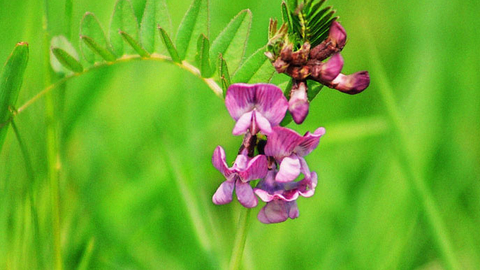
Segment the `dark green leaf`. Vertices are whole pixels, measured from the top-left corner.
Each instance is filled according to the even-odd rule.
[[[108,47],[107,41],[103,30],[94,14],[87,12],[84,16],[81,23],[80,36],[85,36],[89,37],[100,47],[107,49]],[[101,57],[96,54],[88,48],[87,44],[81,41],[80,46],[81,50],[84,57],[88,62],[92,64],[101,60]]]
[[[165,0],[147,0],[146,3],[144,13],[142,19],[140,30],[140,41],[143,47],[146,50],[151,53],[156,52],[161,52],[161,46],[160,36],[156,32],[157,26],[160,25],[167,33],[171,33],[171,21],[170,17]]]
[[[105,60],[110,62],[115,61],[116,58],[114,54],[108,50],[103,47],[99,46],[99,44],[94,41],[91,37],[85,36],[80,36],[81,39],[86,45],[89,49]]]
[[[204,33],[208,38],[208,0],[195,0],[192,4],[185,15],[179,27],[176,38],[176,42],[175,42],[178,53],[181,60],[188,59],[192,59],[195,54],[194,48],[196,40],[194,39]]]
[[[269,82],[273,75],[275,70],[269,60],[265,55],[265,47],[262,47],[249,57],[238,69],[235,73],[232,78],[232,82],[237,83],[254,83]]]
[[[173,61],[177,63],[181,63],[182,62],[174,45],[167,33],[163,28],[159,27],[160,36],[161,36],[165,46],[167,49]]]
[[[28,62],[29,52],[28,43],[20,42],[15,47],[2,70],[0,76],[0,150],[2,149],[8,126],[7,122],[10,118],[19,94],[23,80],[24,73]]]
[[[209,57],[210,47],[208,38],[205,35],[201,34],[197,42],[197,50],[198,52],[197,57],[197,61],[202,77],[207,78],[209,78],[212,74]]]
[[[62,65],[70,70],[78,73],[83,71],[83,66],[79,63],[77,59],[64,50],[56,47],[52,47],[51,49],[56,58]]]
[[[150,57],[150,54],[135,40],[128,34],[126,32],[120,31],[119,33],[124,39],[140,56],[145,58]]]
[[[51,48],[58,48],[64,51],[72,57],[78,62],[79,62],[79,58],[76,50],[75,49],[67,39],[63,36],[56,36],[52,38],[51,43]],[[53,70],[57,73],[61,74],[65,74],[71,72],[72,68],[67,68],[64,64],[60,62],[54,54],[52,50],[50,52],[50,63],[52,67]]]
[[[211,49],[210,58],[214,59],[218,57],[220,52],[228,62],[229,70],[235,71],[240,64],[244,55],[246,48],[251,25],[252,17],[250,10],[243,10],[231,20],[231,21],[213,42]]]
[[[134,49],[125,45],[119,33],[121,31],[128,33],[134,40],[138,40],[138,23],[136,18],[131,4],[129,0],[118,0],[115,6],[111,21],[109,33],[110,40],[114,53],[119,57],[125,54],[133,54],[135,53]]]

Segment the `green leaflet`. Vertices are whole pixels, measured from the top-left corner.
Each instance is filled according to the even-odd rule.
[[[252,15],[250,10],[243,10],[235,16],[213,42],[211,47],[210,56],[211,60],[217,58],[220,53],[222,54],[224,59],[228,61],[229,70],[235,71],[240,64],[244,56],[250,31],[252,19]]]
[[[141,23],[140,30],[140,42],[145,50],[150,53],[157,52],[162,52],[161,47],[161,38],[157,34],[156,30],[158,26],[162,27],[167,33],[171,33],[171,21],[170,17],[165,0],[147,0],[146,3],[144,12]]]
[[[16,103],[23,80],[24,73],[28,62],[29,52],[28,43],[20,42],[15,47],[2,70],[0,76],[0,151],[1,151],[5,138],[7,132],[8,124],[6,123],[9,119],[11,115],[11,111]]]
[[[307,82],[308,90],[307,94],[309,102],[313,101],[319,92],[320,92],[324,85],[312,80],[308,80]]]
[[[264,54],[265,51],[265,47],[262,47],[249,57],[238,69],[233,76],[231,80],[235,83],[254,83],[269,82],[273,75],[275,70],[269,60]]]
[[[133,39],[138,40],[139,33],[138,32],[138,23],[134,13],[133,9],[129,0],[117,0],[112,17],[109,32],[110,42],[114,52],[117,57],[121,57],[125,54],[133,54],[136,52],[133,48],[126,46],[122,39],[121,35],[119,35],[119,30],[128,33]]]
[[[83,66],[79,63],[77,59],[64,50],[60,48],[54,47],[53,46],[51,50],[52,52],[56,58],[62,65],[70,70],[78,73],[83,71]]]
[[[186,59],[189,60],[193,59],[195,55],[195,51],[194,51],[196,39],[195,38],[203,34],[207,37],[209,36],[208,30],[208,0],[195,0],[192,4],[185,15],[179,27],[176,38],[175,42],[179,57],[182,60]]]
[[[201,73],[202,77],[207,78],[211,77],[212,73],[213,73],[211,68],[210,65],[209,55],[210,49],[209,41],[207,37],[205,35],[201,34],[197,42],[197,61],[199,69]]]
[[[126,42],[137,52],[140,56],[145,58],[150,57],[150,54],[134,39],[128,34],[126,32],[120,31],[119,33]]]
[[[173,61],[177,63],[181,63],[182,62],[174,45],[167,33],[163,28],[159,27],[160,36],[161,36],[165,46],[167,49]]]
[[[103,30],[97,19],[93,13],[87,12],[84,16],[81,22],[80,36],[87,36],[91,38],[97,45],[105,49],[109,48],[108,47],[107,41]],[[90,49],[88,45],[83,42],[80,42],[81,51],[84,57],[89,63],[93,64],[96,62],[101,61],[101,57],[97,55]]]
[[[223,89],[223,96],[225,97],[226,92],[231,83],[231,79],[229,73],[227,64],[225,60],[222,55],[221,53],[218,58],[218,69],[219,79]]]
[[[79,62],[79,57],[77,52],[68,40],[63,36],[54,36],[51,41],[51,48],[59,49],[63,51],[76,61],[78,65],[71,63],[76,66],[78,71],[79,64],[81,68],[81,64]],[[58,58],[54,53],[52,49],[50,52],[50,63],[53,70],[57,73],[61,74],[65,74],[73,71],[73,67],[69,68],[67,63],[63,62]],[[57,53],[62,54],[58,51],[57,49]],[[64,61],[66,59],[61,59]],[[83,70],[83,66],[81,69]]]
[[[90,37],[86,36],[80,36],[81,39],[89,49],[105,60],[111,62],[115,61],[115,55],[113,55],[113,53],[106,49],[102,47],[97,43]]]

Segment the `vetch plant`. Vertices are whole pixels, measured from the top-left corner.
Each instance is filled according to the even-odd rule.
[[[343,60],[340,54],[346,43],[346,31],[338,22],[331,7],[323,8],[324,0],[311,0],[282,2],[282,21],[280,26],[277,20],[270,20],[266,45],[257,49],[250,57],[245,55],[253,15],[248,9],[239,12],[216,38],[210,37],[208,0],[194,0],[174,35],[165,0],[146,0],[142,19],[136,18],[130,0],[118,0],[114,8],[107,33],[93,13],[87,12],[80,23],[80,47],[78,51],[71,43],[69,35],[49,38],[47,6],[45,6],[44,36],[45,55],[50,64],[45,74],[45,89],[17,108],[16,102],[28,60],[28,45],[23,42],[17,44],[1,73],[0,96],[0,151],[3,145],[8,128],[11,123],[22,152],[29,177],[35,179],[28,151],[23,145],[19,131],[15,125],[14,118],[41,98],[46,97],[47,147],[47,161],[51,208],[52,244],[55,269],[62,269],[64,261],[62,257],[59,184],[59,176],[62,171],[60,149],[62,145],[58,138],[68,131],[68,126],[54,113],[65,104],[56,102],[53,96],[55,90],[65,86],[65,82],[94,70],[123,62],[147,60],[165,62],[178,66],[200,78],[220,98],[225,97],[225,104],[228,112],[235,121],[232,135],[243,135],[243,140],[233,165],[228,165],[224,149],[220,145],[215,149],[212,159],[213,165],[225,178],[211,198],[215,204],[231,203],[235,194],[242,207],[255,208],[261,199],[265,204],[257,214],[259,221],[266,224],[283,222],[300,216],[296,201],[300,197],[312,197],[320,177],[307,164],[305,157],[317,148],[325,130],[322,126],[302,136],[292,129],[284,127],[293,119],[298,125],[304,122],[310,109],[309,103],[315,98],[323,85],[350,94],[358,94],[368,87],[370,80],[368,72],[363,71],[348,75],[342,74]],[[241,213],[245,217],[239,228],[231,262],[231,268],[238,268],[245,241],[248,214]],[[284,89],[270,83],[275,71],[292,77]],[[59,78],[54,84],[50,70]],[[32,205],[34,194],[30,194]],[[71,13],[71,1],[68,6]]]

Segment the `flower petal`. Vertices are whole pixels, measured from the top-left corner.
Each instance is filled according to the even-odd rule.
[[[269,194],[268,192],[264,190],[259,188],[255,188],[254,191],[257,196],[263,201],[265,202],[269,202],[273,200],[274,199],[274,195]]]
[[[310,178],[306,178],[303,180],[299,182],[299,184],[298,191],[301,196],[306,197],[310,197],[314,195],[316,186],[317,186],[318,177],[316,173],[314,172],[312,172]]]
[[[248,112],[253,110],[255,106],[255,94],[256,90],[255,85],[253,85],[238,83],[240,84],[233,84],[228,88],[225,99],[225,103],[228,111],[232,117],[236,121],[243,115]]]
[[[288,107],[288,102],[284,95],[282,90],[276,86],[271,84],[255,84],[256,88],[256,107],[257,111],[265,117],[270,122],[271,126],[277,126],[281,122],[285,115],[286,111]]]
[[[336,89],[344,93],[350,94],[352,95],[360,93],[368,87],[370,83],[370,79],[369,75],[367,71],[362,71],[352,74],[348,75],[340,74],[332,81],[326,84],[328,87]]]
[[[244,182],[246,182],[257,179],[264,178],[266,175],[268,171],[268,163],[267,159],[265,155],[258,155],[249,161],[244,171],[239,172],[240,179]]]
[[[279,200],[274,200],[270,202],[269,202],[259,211],[258,216],[257,216],[260,221],[265,224],[276,223],[282,222],[288,219],[288,214],[286,204],[286,202]]]
[[[265,152],[266,156],[272,156],[279,160],[280,160],[284,157],[290,156],[295,148],[301,141],[302,137],[297,133],[291,129],[280,127],[274,127],[272,134],[268,138],[267,143],[265,147]]]
[[[232,195],[234,187],[234,182],[232,181],[224,181],[219,187],[213,196],[212,200],[216,205],[224,204],[228,203],[232,201]]]
[[[236,189],[236,193],[238,201],[245,207],[248,208],[252,208],[258,205],[258,200],[253,191],[253,190],[249,183],[245,183],[241,181],[236,181],[236,186],[235,184]]]
[[[230,179],[233,172],[227,165],[226,160],[226,155],[224,150],[221,146],[217,146],[212,157],[212,162],[215,168],[221,172],[227,179]]]
[[[279,182],[288,182],[292,181],[296,179],[300,173],[301,164],[300,163],[299,158],[295,155],[294,154],[290,156],[283,158],[283,159],[280,165],[279,171],[274,179]]]
[[[271,125],[269,121],[259,113],[255,111],[254,112],[254,118],[253,116],[256,125],[262,132],[262,133],[266,135],[270,135],[273,131]]]
[[[326,133],[325,128],[321,127],[316,129],[314,133],[307,132],[300,141],[298,145],[295,147],[294,152],[298,155],[302,157],[307,155],[313,151],[318,145],[321,137]]]
[[[243,114],[237,121],[232,132],[233,135],[240,135],[246,133],[246,131],[250,128],[252,121],[252,113],[254,112],[250,112]]]
[[[305,82],[296,83],[292,89],[289,104],[289,110],[295,123],[299,124],[303,123],[303,122],[308,114],[309,110],[309,103],[307,95],[307,87]]]
[[[340,50],[342,50],[346,43],[347,36],[345,30],[341,24],[336,21],[335,21],[331,24],[329,32],[329,37],[332,42],[336,48],[337,47]]]
[[[291,201],[293,202],[288,202],[287,205],[288,217],[292,219],[294,219],[298,217],[299,216],[299,212],[298,207],[296,201]]]

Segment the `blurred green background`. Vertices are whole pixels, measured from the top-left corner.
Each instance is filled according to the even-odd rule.
[[[310,115],[302,126],[289,125],[301,133],[323,126],[328,130],[317,150],[307,157],[310,168],[320,175],[315,197],[298,199],[300,218],[279,224],[263,225],[254,218],[263,204],[253,210],[243,261],[243,269],[448,269],[441,259],[445,250],[458,264],[458,269],[480,269],[480,122],[479,53],[480,2],[475,0],[379,1],[329,0],[327,4],[334,6],[350,38],[342,54],[345,60],[344,73],[370,70],[372,83],[362,95],[350,96],[325,88],[311,104]],[[233,123],[223,103],[200,79],[171,64],[146,61],[139,61],[102,68],[68,81],[65,88],[65,108],[60,117],[64,123],[61,144],[60,205],[62,258],[65,269],[220,269],[228,266],[239,214],[242,209],[237,202],[222,206],[213,205],[211,198],[223,177],[210,163],[214,147],[221,144],[226,150],[228,160],[232,162],[243,138],[230,135]],[[32,160],[36,178],[29,181],[19,146],[11,128],[0,156],[0,269],[52,269],[55,261],[51,215],[50,187],[47,178],[45,102],[44,97],[14,119]],[[4,63],[17,42],[26,41],[30,43],[30,59],[17,105],[21,105],[44,88],[44,69],[42,19],[43,1],[12,1],[0,0],[0,61]],[[280,17],[280,1],[264,0],[227,1],[210,0],[210,36],[214,38],[239,11],[249,8],[254,15],[247,51],[248,55],[266,43],[269,17]],[[78,50],[78,29],[83,14],[88,11],[95,13],[104,29],[108,27],[115,0],[81,0],[73,4],[72,42]],[[403,148],[386,102],[381,93],[392,91],[399,114],[405,125],[408,163],[419,180],[426,185],[427,197],[418,192],[402,159]],[[49,1],[49,21],[52,35],[65,35],[64,0]],[[167,0],[175,30],[191,2]],[[444,229],[437,232],[424,208],[425,197],[433,203]],[[132,0],[137,17],[143,14],[144,0]],[[438,245],[438,235],[445,235],[443,245]],[[276,76],[273,82],[283,82],[286,77]]]

